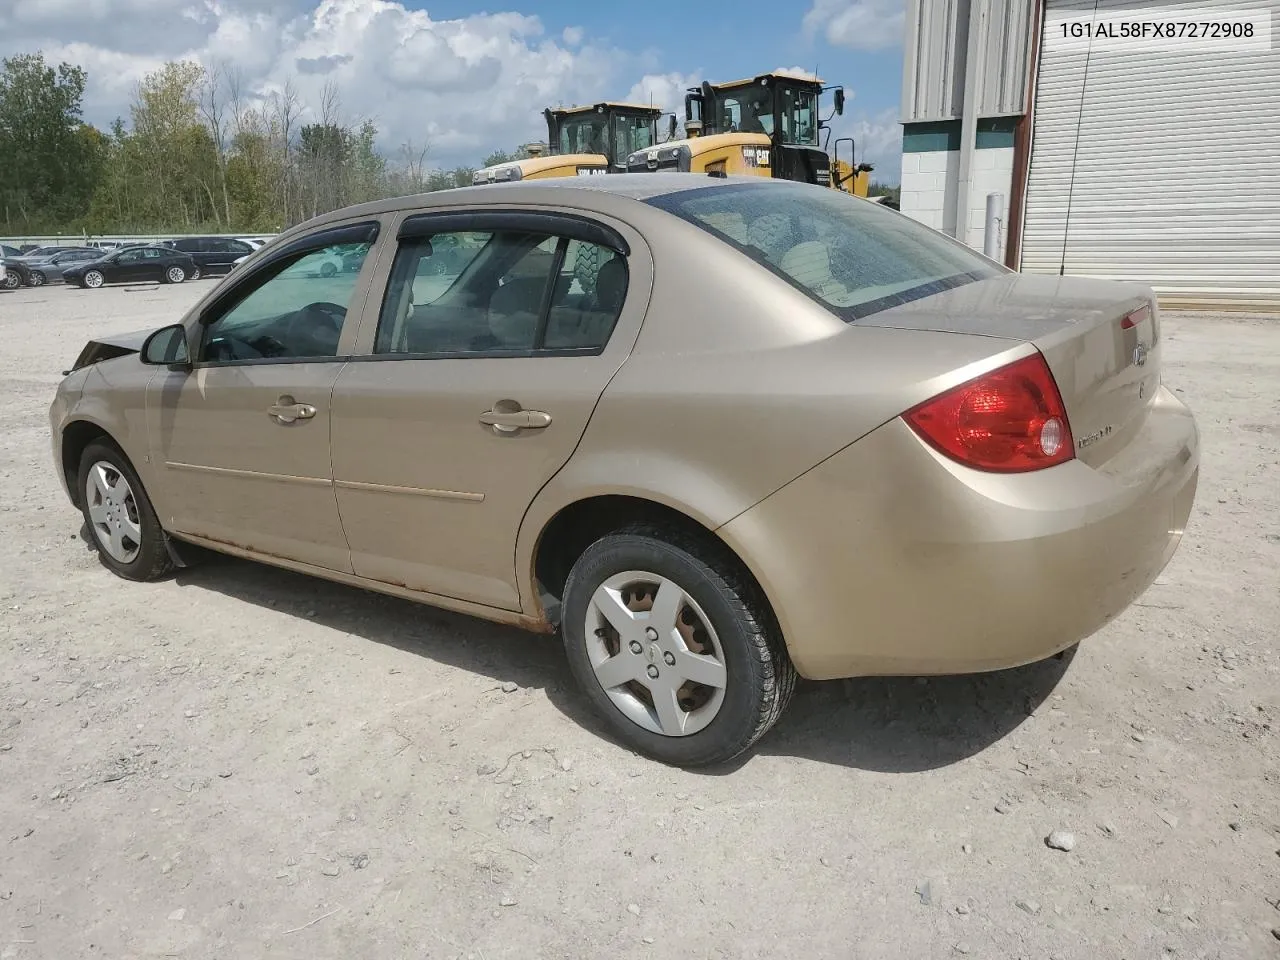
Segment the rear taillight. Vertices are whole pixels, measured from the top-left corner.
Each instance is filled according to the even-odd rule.
[[[903,418],[921,437],[943,453],[969,467],[992,472],[1026,472],[1060,464],[1074,457],[1072,437],[1062,397],[1043,357],[1039,352],[953,388],[905,413]]]

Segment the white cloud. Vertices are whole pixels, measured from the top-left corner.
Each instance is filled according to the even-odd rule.
[[[430,142],[429,164],[444,166],[474,163],[490,151],[546,136],[540,111],[546,106],[618,97],[650,63],[647,55],[601,45],[576,26],[550,37],[537,17],[514,12],[482,13],[454,20],[434,20],[426,10],[410,10],[397,0],[20,0],[0,17],[0,55],[42,50],[50,61],[66,60],[84,66],[90,77],[85,106],[87,119],[105,127],[115,116],[126,116],[135,83],[169,59],[191,58],[209,65],[225,63],[239,70],[251,95],[266,96],[291,82],[309,108],[318,109],[324,84],[337,83],[346,120],[370,118],[378,125],[384,146],[391,152],[403,141]],[[687,77],[672,74],[645,76],[631,91],[652,89],[655,102],[680,110]]]
[[[775,69],[775,73],[781,75],[797,79],[815,81],[821,78],[812,71],[806,68],[798,66],[780,67]]]
[[[831,45],[858,50],[875,50],[894,46],[902,41],[904,22],[903,0],[813,0],[813,4],[803,20],[805,31],[811,37],[820,31]]]
[[[651,104],[659,107],[665,112],[675,113],[677,121],[677,136],[683,136],[685,115],[684,110],[684,99],[688,88],[697,86],[702,80],[700,73],[686,74],[673,72],[662,74],[646,74],[629,90],[623,99],[628,103]],[[666,129],[659,130],[660,137],[666,138]]]

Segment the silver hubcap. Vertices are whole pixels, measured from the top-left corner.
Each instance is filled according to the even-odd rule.
[[[102,285],[103,281],[103,276],[99,273],[95,271],[91,271],[85,276],[85,281],[88,286],[96,288]]]
[[[140,550],[142,535],[138,508],[133,492],[124,476],[111,463],[100,461],[91,466],[86,483],[86,500],[95,537],[105,552],[116,561],[128,564],[136,558]]]
[[[185,277],[184,271],[181,268],[173,267],[168,270],[168,276],[171,282],[177,283],[181,282]]]
[[[642,728],[666,736],[687,736],[703,730],[715,717],[723,702],[727,679],[723,650],[713,626],[696,602],[676,583],[653,573],[630,571],[611,576],[594,592],[587,613],[585,633],[589,656],[598,682],[619,710]]]

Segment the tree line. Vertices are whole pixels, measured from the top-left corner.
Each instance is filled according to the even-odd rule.
[[[0,231],[7,235],[50,233],[112,234],[142,232],[272,232],[352,203],[471,184],[473,168],[435,169],[428,166],[429,144],[406,141],[393,156],[381,152],[376,145],[379,130],[371,119],[346,119],[336,84],[325,85],[318,103],[306,104],[291,82],[263,97],[250,94],[239,72],[223,66],[207,67],[192,61],[170,62],[141,80],[134,93],[127,122],[119,117],[106,132],[82,120],[82,101],[88,78],[82,67],[66,63],[52,65],[39,52],[0,60]],[[516,156],[498,151],[483,160],[484,167]]]
[[[428,165],[429,144],[407,141],[389,156],[377,148],[378,128],[370,118],[351,120],[344,113],[337,85],[325,84],[318,103],[306,104],[291,81],[263,96],[247,90],[243,77],[233,68],[177,60],[146,76],[135,88],[127,122],[119,117],[106,132],[83,121],[82,104],[88,77],[83,68],[69,63],[48,64],[41,52],[0,60],[0,235],[45,234],[120,234],[162,232],[276,232],[322,213],[363,201],[470,185],[474,168],[435,169]],[[526,156],[521,148],[489,154],[481,167]],[[895,193],[896,189],[872,183],[871,195]]]

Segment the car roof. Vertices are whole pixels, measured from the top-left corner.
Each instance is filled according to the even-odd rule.
[[[372,201],[332,211],[296,225],[279,234],[274,242],[281,243],[326,227],[370,217],[375,217],[407,211],[424,212],[461,206],[498,207],[508,204],[562,204],[606,215],[619,212],[619,201],[637,201],[642,203],[660,196],[696,190],[717,190],[729,188],[766,189],[797,186],[797,182],[756,176],[714,176],[692,173],[638,172],[584,177],[570,176],[463,187]]]
[[[716,190],[729,186],[751,186],[765,189],[778,184],[794,185],[794,181],[784,181],[754,176],[721,177],[691,173],[644,172],[585,177],[569,176],[462,187],[371,202],[349,207],[318,218],[311,223],[411,209],[428,209],[438,206],[454,206],[471,202],[488,206],[494,201],[507,203],[536,202],[549,190],[574,195],[576,201],[590,203],[591,194],[605,194],[642,201],[669,194],[698,189]]]

